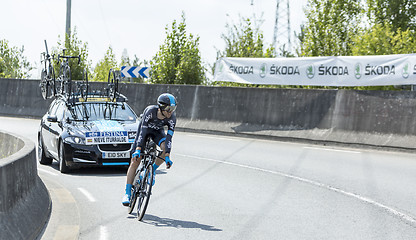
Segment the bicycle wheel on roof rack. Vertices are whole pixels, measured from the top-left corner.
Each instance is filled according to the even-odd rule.
[[[65,92],[67,97],[71,95],[72,87],[72,80],[71,71],[69,66],[68,65],[65,69],[64,74],[64,94]]]
[[[72,79],[70,67],[68,66],[63,66],[60,71],[61,83],[60,94],[66,97],[69,97],[71,94]]]
[[[83,76],[83,81],[81,85],[80,84],[80,89],[79,89],[81,97],[85,103],[87,101],[88,93],[88,71],[84,69]]]
[[[110,69],[108,77],[107,95],[107,96],[112,103],[115,99],[116,93],[117,92],[116,85],[116,75],[114,70],[112,69]]]
[[[49,91],[50,87],[49,88],[49,83],[46,78],[47,72],[46,74],[46,70],[42,70],[41,74],[41,78],[39,86],[40,86],[42,98],[46,100],[47,99],[49,95]]]
[[[56,89],[55,72],[51,62],[49,62],[48,70],[49,68],[49,70],[47,74],[47,79],[48,77],[49,81],[48,87],[50,88],[49,92],[50,94],[49,98],[54,97],[55,97],[56,93]]]

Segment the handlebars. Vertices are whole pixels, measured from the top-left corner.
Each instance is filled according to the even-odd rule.
[[[78,59],[78,65],[80,62],[81,58],[80,54],[79,56],[70,56],[58,55],[58,63],[60,60],[60,58],[69,59]]]

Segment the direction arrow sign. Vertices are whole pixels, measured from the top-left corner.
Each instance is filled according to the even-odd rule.
[[[137,78],[140,76],[141,76],[144,78],[149,78],[150,68],[146,67],[127,66],[122,66],[121,71],[121,73],[122,77],[126,77]]]

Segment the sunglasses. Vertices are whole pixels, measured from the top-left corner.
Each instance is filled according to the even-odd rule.
[[[170,113],[175,111],[177,106],[168,106],[164,107],[163,111],[165,111],[169,113]]]

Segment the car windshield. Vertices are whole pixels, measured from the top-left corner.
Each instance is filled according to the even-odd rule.
[[[136,121],[136,116],[128,105],[124,103],[81,103],[75,105],[71,107],[69,116],[71,120],[79,121],[83,121],[87,120],[89,121],[102,120],[109,120],[132,121]]]

